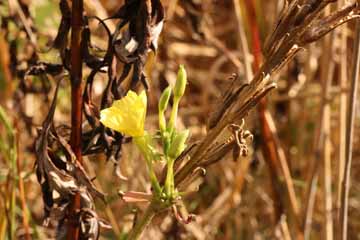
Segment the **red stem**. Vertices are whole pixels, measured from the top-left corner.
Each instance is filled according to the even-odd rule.
[[[277,147],[274,138],[273,134],[270,129],[266,116],[267,102],[265,97],[259,101],[258,109],[261,126],[261,131],[264,144],[262,149],[265,156],[269,170],[271,178],[272,185],[272,192],[274,199],[275,221],[278,221],[283,211],[283,206],[280,195],[279,182],[277,170],[279,169],[279,161],[277,155]],[[256,12],[253,0],[244,0],[247,12],[248,19],[250,27],[251,36],[252,50],[254,58],[253,69],[256,73],[260,68],[262,61],[261,46],[260,41],[260,37],[258,25],[256,19]]]
[[[71,113],[71,131],[70,144],[78,162],[82,164],[81,140],[82,128],[82,87],[81,83],[82,77],[82,65],[81,42],[81,38],[83,27],[83,0],[72,0],[72,10],[71,25],[72,29],[71,34],[71,69],[70,73],[71,77],[71,100],[72,104]],[[79,229],[76,215],[80,208],[80,195],[76,194],[73,199],[70,212],[69,221],[69,225],[67,239],[75,240],[79,238]]]

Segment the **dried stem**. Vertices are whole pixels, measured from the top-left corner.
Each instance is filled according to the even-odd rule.
[[[237,27],[238,25],[239,42],[239,46],[241,51],[242,51],[244,59],[246,81],[248,82],[253,78],[253,74],[251,66],[251,57],[248,44],[247,41],[244,27],[243,18],[241,11],[241,6],[239,0],[234,0],[233,2],[237,20],[238,22]]]
[[[129,235],[128,240],[135,240],[139,239],[142,233],[145,229],[150,223],[152,219],[155,215],[157,212],[158,202],[157,202],[153,200],[147,208],[141,219],[136,222],[135,225],[131,231]]]
[[[338,170],[337,189],[337,193],[336,206],[338,213],[337,219],[339,219],[339,212],[341,201],[342,184],[343,178],[344,169],[346,158],[346,130],[347,108],[347,92],[340,92],[339,116],[339,155]],[[341,35],[339,40],[340,42],[340,72],[339,70],[340,88],[341,90],[347,88],[347,73],[348,69],[347,58],[347,33],[348,29],[346,24],[340,31]],[[339,1],[339,5],[345,3],[345,0],[341,0],[343,1]]]
[[[348,207],[350,184],[350,174],[352,158],[352,149],[354,130],[354,123],[356,108],[356,104],[358,88],[359,73],[360,65],[360,23],[357,19],[356,26],[356,37],[354,40],[354,47],[353,64],[352,73],[351,92],[349,102],[346,137],[347,138],[346,147],[346,159],[344,171],[344,177],[342,190],[341,203],[340,215],[341,233],[341,238],[338,239],[347,240],[348,216]]]
[[[275,216],[275,220],[277,223],[280,219],[283,210],[283,205],[279,187],[280,185],[279,177],[277,172],[278,166],[277,151],[277,147],[273,140],[274,138],[269,126],[269,118],[273,119],[267,109],[267,102],[265,98],[260,101],[258,108],[259,117],[261,128],[261,132],[263,141],[262,150],[264,154],[265,158],[269,171],[271,177],[271,181],[272,194],[274,199],[273,204]],[[252,50],[254,58],[254,62],[253,67],[255,71],[258,71],[262,60],[258,25],[257,27],[255,7],[251,1],[245,0],[244,2],[247,9],[248,16],[248,20],[250,25],[252,40]]]
[[[312,221],[314,207],[315,203],[315,199],[318,181],[318,164],[316,164],[314,168],[313,170],[312,168],[311,179],[309,184],[309,188],[306,199],[305,210],[304,209],[305,214],[303,223],[304,235],[304,239],[306,240],[310,239],[310,233]]]
[[[325,51],[323,57],[321,74],[321,78],[323,85],[324,98],[323,98],[321,119],[322,123],[321,133],[322,139],[320,140],[321,144],[323,165],[324,187],[325,212],[324,216],[325,220],[325,233],[326,239],[330,240],[333,239],[333,230],[332,203],[331,162],[331,140],[330,138],[331,128],[330,124],[331,120],[331,106],[329,101],[330,99],[330,90],[334,73],[334,62],[330,60],[332,59],[333,46],[332,41],[333,43],[334,34],[329,35],[331,36],[326,36],[324,42],[323,48]]]
[[[321,80],[323,85],[322,90],[323,93],[321,111],[318,129],[315,139],[315,162],[313,167],[308,190],[305,208],[304,225],[304,240],[309,239],[311,230],[313,214],[316,198],[317,187],[320,167],[323,166],[325,210],[324,216],[325,226],[325,233],[326,239],[333,239],[333,229],[332,206],[331,175],[331,152],[330,127],[331,107],[329,101],[331,97],[331,87],[334,71],[334,62],[331,60],[333,48],[332,40],[334,33],[329,36],[325,37],[323,48],[325,52],[322,59]],[[320,159],[322,160],[323,164],[321,165]]]
[[[71,79],[71,99],[72,105],[71,114],[71,130],[70,145],[79,163],[82,164],[81,140],[82,128],[82,87],[81,83],[82,77],[82,63],[81,44],[81,40],[83,25],[83,0],[75,0],[72,2],[71,33],[71,73],[70,71]],[[80,195],[77,193],[73,198],[69,222],[69,227],[67,239],[78,239],[79,235],[79,229],[77,225],[76,216],[77,212],[80,208]]]
[[[26,240],[30,240],[31,239],[29,223],[25,194],[24,182],[21,173],[22,170],[20,161],[22,155],[20,149],[20,145],[19,140],[20,142],[20,137],[19,130],[17,126],[17,123],[15,123],[16,129],[17,127],[16,136],[16,142],[17,156],[16,160],[17,170],[18,179],[19,195],[21,203],[22,215],[22,223],[25,231],[24,235],[24,239]]]
[[[10,9],[18,14],[22,23],[29,38],[32,45],[33,44],[35,47],[37,44],[37,42],[36,37],[30,25],[29,24],[28,20],[25,15],[20,5],[18,0],[14,0],[16,1],[8,1]]]
[[[274,120],[267,108],[266,100],[265,98],[260,101],[258,110],[259,110],[260,119],[262,130],[265,156],[269,156],[269,169],[274,180],[273,184],[283,184],[280,182],[279,169],[284,177],[292,214],[295,218],[295,222],[298,221],[296,217],[298,215],[299,209],[289,168],[284,151],[281,146],[277,132]],[[254,67],[255,71],[259,71],[261,60],[261,56],[260,39],[258,27],[256,20],[256,16],[255,7],[252,2],[247,0],[245,2],[249,15],[249,21],[251,25],[252,39],[253,43]],[[273,185],[275,195],[278,199],[274,201],[274,206],[277,214],[276,218],[277,222],[282,214],[281,197],[277,191],[278,187]],[[299,231],[299,226],[297,223],[296,225]]]

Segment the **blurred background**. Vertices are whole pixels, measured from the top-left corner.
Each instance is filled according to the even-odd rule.
[[[330,233],[335,235],[339,227],[337,212],[340,206],[340,188],[345,159],[346,103],[349,93],[354,24],[352,22],[338,28],[319,41],[310,45],[273,77],[279,86],[267,96],[266,107],[272,117],[272,133],[276,136],[273,142],[278,153],[277,160],[262,151],[269,142],[262,137],[261,130],[260,109],[254,108],[245,120],[245,127],[253,133],[254,137],[248,157],[233,161],[231,154],[208,169],[205,176],[196,180],[189,188],[198,190],[184,198],[182,211],[196,214],[196,221],[186,225],[179,223],[170,212],[166,212],[155,218],[142,239],[296,239],[301,231],[310,239],[328,239]],[[209,114],[215,107],[229,82],[229,78],[235,72],[241,81],[246,82],[249,75],[248,69],[257,70],[262,57],[261,48],[273,30],[284,3],[276,0],[162,0],[166,15],[156,54],[150,52],[146,64],[146,74],[150,85],[148,94],[149,108],[146,123],[146,129],[157,129],[157,100],[165,87],[175,82],[179,64],[185,64],[189,83],[179,111],[181,126],[191,129],[191,142],[199,141],[206,133],[206,124]],[[42,226],[44,215],[40,186],[33,171],[35,162],[34,141],[48,111],[55,87],[55,79],[25,76],[26,70],[33,64],[33,60],[60,63],[58,51],[49,48],[56,35],[60,20],[59,1],[31,0],[0,1],[0,103],[2,108],[0,130],[0,239],[25,239],[26,232],[30,232],[32,239],[54,239],[54,228],[46,228]],[[118,194],[119,190],[149,191],[149,184],[143,159],[131,143],[123,143],[119,167],[126,180],[115,175],[113,164],[107,161],[105,155],[99,154],[84,158],[85,168],[91,177],[96,177],[95,183],[108,197],[108,204],[97,202],[97,213],[110,223],[113,229],[102,231],[100,239],[123,239],[132,226],[135,207],[142,211],[147,205],[124,203]],[[360,133],[360,108],[356,114],[349,206],[349,239],[360,239]],[[87,15],[105,18],[112,15],[125,2],[121,0],[84,0],[84,7]],[[57,125],[70,124],[70,80],[65,76],[66,80],[61,83],[55,119]],[[106,47],[107,35],[97,21],[89,21],[92,34],[92,44],[100,49]],[[97,74],[94,81],[94,98],[99,104],[106,74]],[[330,12],[345,2],[340,0],[325,11]],[[115,28],[115,23],[110,20],[106,22],[112,32]],[[91,72],[84,68],[84,78]],[[117,72],[123,71],[121,64]],[[160,163],[157,172],[162,171]]]

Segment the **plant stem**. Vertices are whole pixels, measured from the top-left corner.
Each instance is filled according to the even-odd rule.
[[[134,137],[133,140],[135,144],[136,144],[138,148],[142,153],[145,159],[147,166],[150,179],[151,183],[151,185],[157,195],[159,195],[161,192],[161,188],[158,180],[155,174],[153,167],[153,158],[151,153],[149,153],[146,140],[146,136],[142,136],[138,137]]]
[[[295,228],[297,229],[298,235],[301,234],[298,219],[299,209],[289,166],[286,157],[285,152],[281,146],[274,119],[267,108],[267,102],[265,97],[260,101],[258,109],[259,113],[259,118],[261,125],[262,138],[264,143],[263,150],[266,156],[268,156],[267,161],[269,171],[272,176],[272,184],[275,201],[274,200],[275,217],[277,221],[279,220],[284,210],[288,217],[292,219],[295,223]],[[253,68],[255,72],[259,72],[261,67],[262,57],[260,39],[260,30],[259,25],[256,20],[256,9],[254,3],[248,0],[244,0],[244,4],[247,11],[249,26],[251,30],[252,42],[252,50],[254,58]],[[282,201],[279,190],[284,187],[287,191],[287,195],[290,208],[288,209],[283,209],[287,204]],[[280,180],[283,176],[285,180],[285,184]]]
[[[169,121],[168,127],[170,131],[170,133],[172,133],[176,127],[176,122],[178,113],[179,101],[181,99],[177,98],[174,98],[174,100],[171,113]]]
[[[165,183],[165,191],[167,196],[169,196],[173,194],[174,190],[174,165],[175,159],[169,158],[168,157],[167,166],[167,173]]]
[[[325,231],[325,235],[327,240],[332,240],[334,234],[333,225],[332,209],[333,211],[332,200],[332,184],[331,177],[332,173],[331,164],[331,141],[330,137],[331,133],[331,102],[329,101],[330,97],[330,90],[334,76],[335,63],[331,60],[334,53],[334,48],[333,44],[334,34],[332,33],[327,36],[325,36],[323,44],[323,49],[329,49],[323,55],[321,61],[322,66],[320,74],[320,78],[323,86],[323,96],[322,105],[321,120],[320,126],[321,136],[319,148],[319,153],[323,162],[323,189],[325,207],[324,212]],[[330,14],[330,7],[325,10]]]
[[[21,167],[22,167],[20,162],[22,154],[20,150],[20,138],[19,129],[16,123],[15,125],[17,130],[16,133],[16,148],[17,154],[16,158],[17,172],[18,180],[19,196],[21,204],[22,216],[22,223],[25,231],[24,238],[25,240],[29,240],[31,239],[29,223],[28,216],[26,200],[25,195],[26,197],[24,183],[23,179],[21,175],[22,170]]]
[[[341,197],[343,176],[346,159],[346,125],[347,113],[346,115],[347,107],[347,92],[340,92],[339,115],[339,159],[338,168],[337,191],[336,203],[337,215],[337,223],[339,223],[339,213],[341,202]],[[340,66],[339,74],[340,82],[340,90],[347,88],[347,81],[348,79],[347,74],[348,70],[347,55],[347,38],[348,32],[347,34],[348,28],[346,24],[341,30],[341,35],[339,41],[341,41],[340,46],[340,62],[339,60]],[[346,0],[343,0],[338,2],[339,7],[344,5]],[[337,227],[340,225],[336,223]]]
[[[233,0],[234,7],[238,24],[237,23],[239,38],[239,47],[244,56],[244,63],[245,69],[244,74],[245,72],[246,81],[249,82],[251,81],[253,77],[253,73],[251,65],[251,55],[246,37],[246,34],[244,28],[244,23],[242,14],[240,1],[236,0]]]
[[[161,192],[161,188],[159,184],[159,182],[155,174],[153,167],[152,160],[150,159],[146,159],[146,160],[148,167],[149,175],[152,187],[153,187],[156,193],[156,194],[160,194]]]
[[[83,0],[73,0],[72,5],[71,28],[71,69],[70,73],[71,77],[71,99],[72,105],[71,114],[71,131],[70,144],[78,162],[82,164],[81,142],[82,126],[82,87],[81,83],[82,77],[82,65],[81,42],[81,38],[83,27]],[[70,212],[69,226],[67,239],[77,240],[79,236],[79,229],[75,217],[80,207],[80,195],[76,194],[73,199]]]
[[[134,226],[129,235],[128,240],[135,240],[139,239],[142,233],[145,229],[150,223],[152,219],[155,215],[157,213],[156,206],[158,203],[157,201],[153,200],[152,200],[150,204],[147,208],[144,214],[140,220],[136,222],[135,226]]]
[[[350,174],[352,158],[352,147],[354,131],[354,122],[356,109],[356,105],[359,77],[360,61],[360,23],[357,19],[356,26],[356,37],[354,41],[354,50],[353,61],[351,89],[351,93],[349,101],[349,109],[347,121],[347,130],[346,135],[347,139],[346,146],[346,159],[344,171],[344,175],[341,199],[340,220],[341,218],[341,238],[339,239],[346,240],[347,238],[348,212],[349,191],[350,187]]]

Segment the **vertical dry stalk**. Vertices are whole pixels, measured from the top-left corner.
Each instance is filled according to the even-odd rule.
[[[333,44],[334,33],[330,35],[325,37],[323,47],[324,53],[322,61],[321,79],[323,86],[323,94],[324,96],[322,106],[322,115],[321,123],[322,127],[320,131],[322,131],[321,135],[322,139],[320,140],[321,144],[323,165],[324,187],[325,215],[325,232],[326,239],[331,240],[333,239],[332,197],[331,176],[331,142],[330,138],[331,130],[331,115],[330,94],[330,90],[334,73],[334,61],[332,60]]]
[[[265,117],[269,120],[267,120],[270,131],[273,133],[273,140],[278,147],[277,152],[280,168],[282,172],[287,190],[288,197],[290,202],[292,213],[293,215],[298,216],[299,212],[299,204],[298,204],[295,192],[294,185],[291,174],[286,157],[285,152],[281,146],[280,140],[277,134],[277,133],[274,120],[270,114],[269,110],[265,113]]]
[[[292,214],[295,218],[295,222],[297,222],[297,216],[299,212],[299,209],[292,180],[288,164],[283,150],[280,144],[279,138],[277,134],[275,123],[271,115],[266,106],[266,100],[265,98],[260,101],[259,108],[260,119],[261,123],[264,142],[264,150],[269,159],[269,167],[271,174],[274,178],[274,184],[281,184],[280,181],[275,181],[275,179],[280,179],[279,170],[284,177]],[[249,15],[249,21],[251,25],[252,39],[253,43],[254,67],[255,71],[260,70],[261,56],[260,39],[258,27],[256,21],[255,7],[252,2],[247,0],[245,2]],[[274,205],[280,207],[280,209],[275,209],[277,213],[277,220],[279,220],[282,213],[282,205]],[[276,190],[278,187],[274,186],[275,194],[276,197]],[[278,200],[282,198],[278,196]],[[277,202],[275,199],[274,203]]]
[[[315,200],[318,181],[318,173],[317,175],[318,164],[316,164],[314,168],[313,170],[312,168],[311,180],[310,180],[308,193],[306,195],[306,202],[304,210],[305,215],[304,217],[303,224],[304,240],[306,240],[310,239],[310,235],[312,220],[314,207],[316,198]]]
[[[343,91],[347,86],[347,70],[348,66],[347,61],[347,30],[348,32],[347,24],[344,25],[340,31],[341,35],[339,40],[340,42],[340,57],[339,61],[340,67],[339,75],[340,81],[340,86],[341,94],[340,92],[339,121],[339,155],[338,170],[337,189],[337,193],[336,208],[338,211],[337,215],[337,219],[339,219],[339,212],[341,201],[342,184],[343,178],[346,155],[346,129],[347,107],[347,92]],[[344,0],[339,1],[339,5],[346,1]]]
[[[241,11],[241,9],[240,0],[234,0],[234,5],[236,16],[238,22],[237,27],[238,25],[239,39],[239,46],[241,51],[242,51],[244,59],[246,81],[249,82],[253,79],[253,74],[251,66],[251,58],[245,32],[244,28],[243,17]]]
[[[354,40],[354,49],[352,74],[351,91],[349,102],[346,137],[347,138],[346,147],[346,159],[344,171],[344,177],[342,186],[341,207],[340,211],[341,229],[341,237],[338,239],[347,240],[348,216],[348,207],[350,184],[350,176],[352,157],[352,147],[354,131],[354,121],[355,117],[357,96],[358,88],[359,75],[360,63],[360,23],[357,19],[356,26],[356,37]]]
[[[17,125],[17,123],[15,123],[16,129],[16,144],[17,154],[16,163],[18,179],[19,195],[21,204],[22,214],[22,223],[25,231],[24,235],[24,239],[26,240],[30,240],[31,239],[29,223],[27,209],[25,194],[24,182],[22,177],[21,174],[22,169],[20,161],[21,159],[22,154],[20,150],[20,144],[19,142],[20,138],[19,129]]]
[[[312,220],[316,196],[319,173],[319,171],[321,164],[318,159],[322,159],[323,163],[324,189],[325,212],[324,216],[325,226],[325,233],[326,239],[333,239],[333,229],[332,206],[331,174],[331,151],[330,128],[331,107],[329,102],[331,93],[331,85],[335,68],[334,63],[331,58],[333,49],[332,39],[335,34],[331,34],[331,36],[326,36],[323,45],[324,54],[322,60],[321,76],[323,97],[322,98],[322,104],[318,130],[315,137],[315,146],[314,160],[315,162],[313,167],[307,194],[307,201],[305,206],[304,229],[304,239],[309,239],[311,230]]]
[[[70,71],[71,79],[71,100],[72,104],[71,113],[71,131],[70,144],[78,162],[82,164],[81,140],[82,128],[82,87],[81,83],[82,77],[82,63],[81,44],[81,40],[83,25],[83,0],[74,0],[72,3],[71,30],[71,73]],[[79,235],[79,229],[75,220],[77,212],[80,208],[80,196],[77,192],[73,199],[70,215],[67,239],[78,239]]]
[[[261,127],[261,131],[263,142],[263,150],[266,162],[269,168],[272,192],[274,199],[273,203],[274,203],[275,220],[277,223],[280,219],[283,210],[283,206],[280,195],[279,183],[278,178],[277,171],[278,167],[277,154],[277,146],[274,144],[272,134],[269,127],[268,122],[267,114],[266,99],[264,98],[260,101],[258,109]],[[259,70],[261,63],[261,51],[259,35],[259,30],[256,21],[255,5],[249,0],[244,1],[247,11],[248,15],[248,19],[250,26],[252,41],[252,50],[254,58],[253,69],[254,67],[255,72]]]

